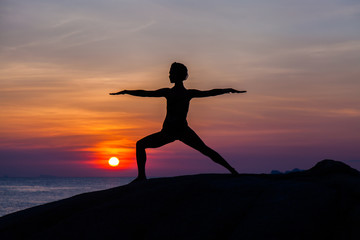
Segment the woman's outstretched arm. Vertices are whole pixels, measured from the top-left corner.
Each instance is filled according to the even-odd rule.
[[[189,90],[193,98],[199,98],[204,97],[215,96],[224,94],[229,93],[245,93],[248,91],[239,91],[232,88],[227,88],[225,89],[215,89],[204,91],[193,89]]]
[[[165,97],[169,89],[167,88],[162,88],[164,89],[153,90],[155,91],[141,90],[124,90],[119,92],[113,93],[108,93],[111,95],[122,95],[126,94],[134,96],[145,97]]]

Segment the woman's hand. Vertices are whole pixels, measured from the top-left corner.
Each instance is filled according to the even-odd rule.
[[[109,95],[120,95],[127,94],[127,90],[125,90],[115,93],[109,93]]]
[[[229,93],[244,93],[248,91],[241,91],[231,88],[229,88],[225,90]]]

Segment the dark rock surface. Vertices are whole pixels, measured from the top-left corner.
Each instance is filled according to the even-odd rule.
[[[160,178],[101,191],[83,194],[59,201],[17,212],[0,218],[0,239],[199,239],[338,239],[360,239],[360,173],[340,161],[324,160],[309,170],[295,173],[277,175],[263,174],[243,174],[236,176],[221,174],[207,174],[166,178]]]

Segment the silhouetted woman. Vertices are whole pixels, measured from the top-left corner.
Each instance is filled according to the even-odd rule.
[[[239,91],[231,88],[223,89],[214,89],[206,91],[202,91],[194,89],[186,89],[184,86],[183,81],[188,78],[188,72],[186,66],[180,63],[174,62],[171,66],[169,74],[170,82],[175,84],[173,88],[164,88],[153,91],[139,90],[125,90],[115,93],[110,93],[110,95],[128,94],[130,95],[144,97],[165,97],[167,101],[167,113],[164,121],[162,130],[143,138],[136,143],[136,154],[138,169],[138,176],[134,181],[142,180],[146,180],[145,168],[146,158],[145,148],[157,148],[174,141],[179,140],[210,158],[215,162],[221,165],[227,169],[233,174],[238,174],[238,172],[226,162],[224,158],[220,156],[217,152],[207,146],[193,130],[188,125],[186,120],[191,98],[197,98],[213,96],[229,93],[244,93],[247,91]]]

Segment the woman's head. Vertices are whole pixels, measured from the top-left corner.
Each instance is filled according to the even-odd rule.
[[[179,81],[183,81],[187,79],[188,75],[188,71],[185,65],[180,63],[175,62],[173,63],[172,63],[169,74],[170,74],[169,77],[171,82],[174,83]]]

